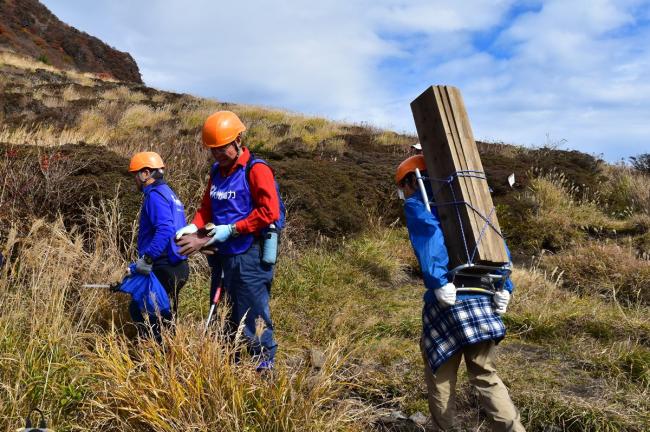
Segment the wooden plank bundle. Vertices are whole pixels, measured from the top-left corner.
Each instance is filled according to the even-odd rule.
[[[431,86],[410,104],[434,193],[434,197],[450,258],[449,266],[450,270],[465,263],[500,266],[509,262],[493,203],[469,120],[460,92],[457,88],[449,86]],[[435,180],[450,179],[449,183]]]

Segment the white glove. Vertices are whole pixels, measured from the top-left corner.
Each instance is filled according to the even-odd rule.
[[[176,240],[179,240],[183,235],[196,233],[198,230],[197,226],[194,224],[190,224],[178,230],[175,235]]]
[[[434,290],[437,300],[444,306],[451,306],[455,304],[456,298],[456,286],[452,283],[448,283],[440,288]]]
[[[495,311],[498,315],[502,315],[506,313],[507,307],[509,303],[511,296],[510,292],[502,289],[495,292],[494,297],[494,302],[496,307]]]

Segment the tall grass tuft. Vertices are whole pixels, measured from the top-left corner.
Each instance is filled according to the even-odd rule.
[[[105,144],[109,142],[111,136],[111,132],[105,115],[98,108],[92,108],[81,113],[77,127],[78,132],[84,136],[84,142],[92,144]]]
[[[118,123],[118,127],[121,131],[123,133],[127,134],[138,128],[142,128],[151,127],[162,121],[167,120],[171,118],[171,114],[166,107],[158,108],[152,108],[146,105],[140,104],[135,104],[126,109]]]
[[[89,330],[85,309],[81,304],[71,308],[80,296],[72,291],[80,272],[79,264],[85,257],[82,239],[65,231],[60,222],[50,226],[41,221],[35,221],[26,237],[20,238],[13,232],[4,252],[11,258],[9,266],[0,276],[0,350],[3,354],[0,360],[0,399],[4,400],[0,407],[0,427],[7,429],[33,406],[39,406],[49,412],[53,419],[58,420],[74,414],[85,394],[84,370],[87,366],[79,356],[78,347],[82,345],[84,333]]]
[[[609,181],[601,183],[598,188],[598,198],[607,208],[610,213],[617,217],[628,217],[635,213],[643,213],[650,216],[650,176],[645,175],[627,166],[615,165],[608,165],[603,168]]]
[[[612,234],[630,228],[630,221],[614,219],[603,212],[602,205],[586,191],[570,182],[563,173],[554,172],[548,173],[532,172],[529,188],[519,195],[512,206],[506,210],[506,231],[516,244],[529,251],[537,251],[544,249],[555,251],[566,249],[580,244],[590,235]]]
[[[365,409],[358,401],[346,398],[346,384],[355,378],[343,366],[345,358],[344,347],[334,341],[326,352],[324,365],[318,371],[301,362],[291,367],[278,367],[271,375],[261,376],[255,371],[256,361],[247,357],[235,363],[235,351],[243,349],[238,341],[231,342],[225,337],[221,326],[203,337],[203,325],[180,325],[172,338],[168,335],[162,347],[152,342],[142,342],[134,353],[130,343],[118,334],[110,333],[98,339],[87,355],[94,368],[92,373],[93,383],[87,408],[87,421],[95,430],[134,430],[149,429],[165,431],[187,430],[278,431],[340,430],[365,417]]]
[[[104,91],[101,93],[101,97],[106,100],[115,101],[122,101],[130,103],[137,103],[142,101],[146,99],[146,96],[142,92],[130,90],[127,86],[121,85]]]
[[[579,248],[566,251],[557,255],[547,255],[542,262],[546,268],[559,268],[564,274],[564,284],[567,288],[586,295],[595,295],[622,302],[629,305],[640,304],[650,305],[650,261],[638,259],[634,251],[614,244],[606,244],[590,243]]]

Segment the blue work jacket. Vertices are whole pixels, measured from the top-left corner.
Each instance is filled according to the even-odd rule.
[[[138,256],[146,255],[154,259],[154,265],[170,264],[174,265],[188,258],[178,253],[179,249],[174,240],[175,233],[186,224],[183,204],[164,180],[157,180],[156,182],[143,188],[144,199],[142,204],[137,242]]]

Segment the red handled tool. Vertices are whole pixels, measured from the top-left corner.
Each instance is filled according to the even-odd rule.
[[[206,321],[205,332],[207,333],[208,328],[215,310],[220,300],[222,294],[223,288],[223,271],[220,279],[219,284],[212,299],[211,305],[208,316]]]

